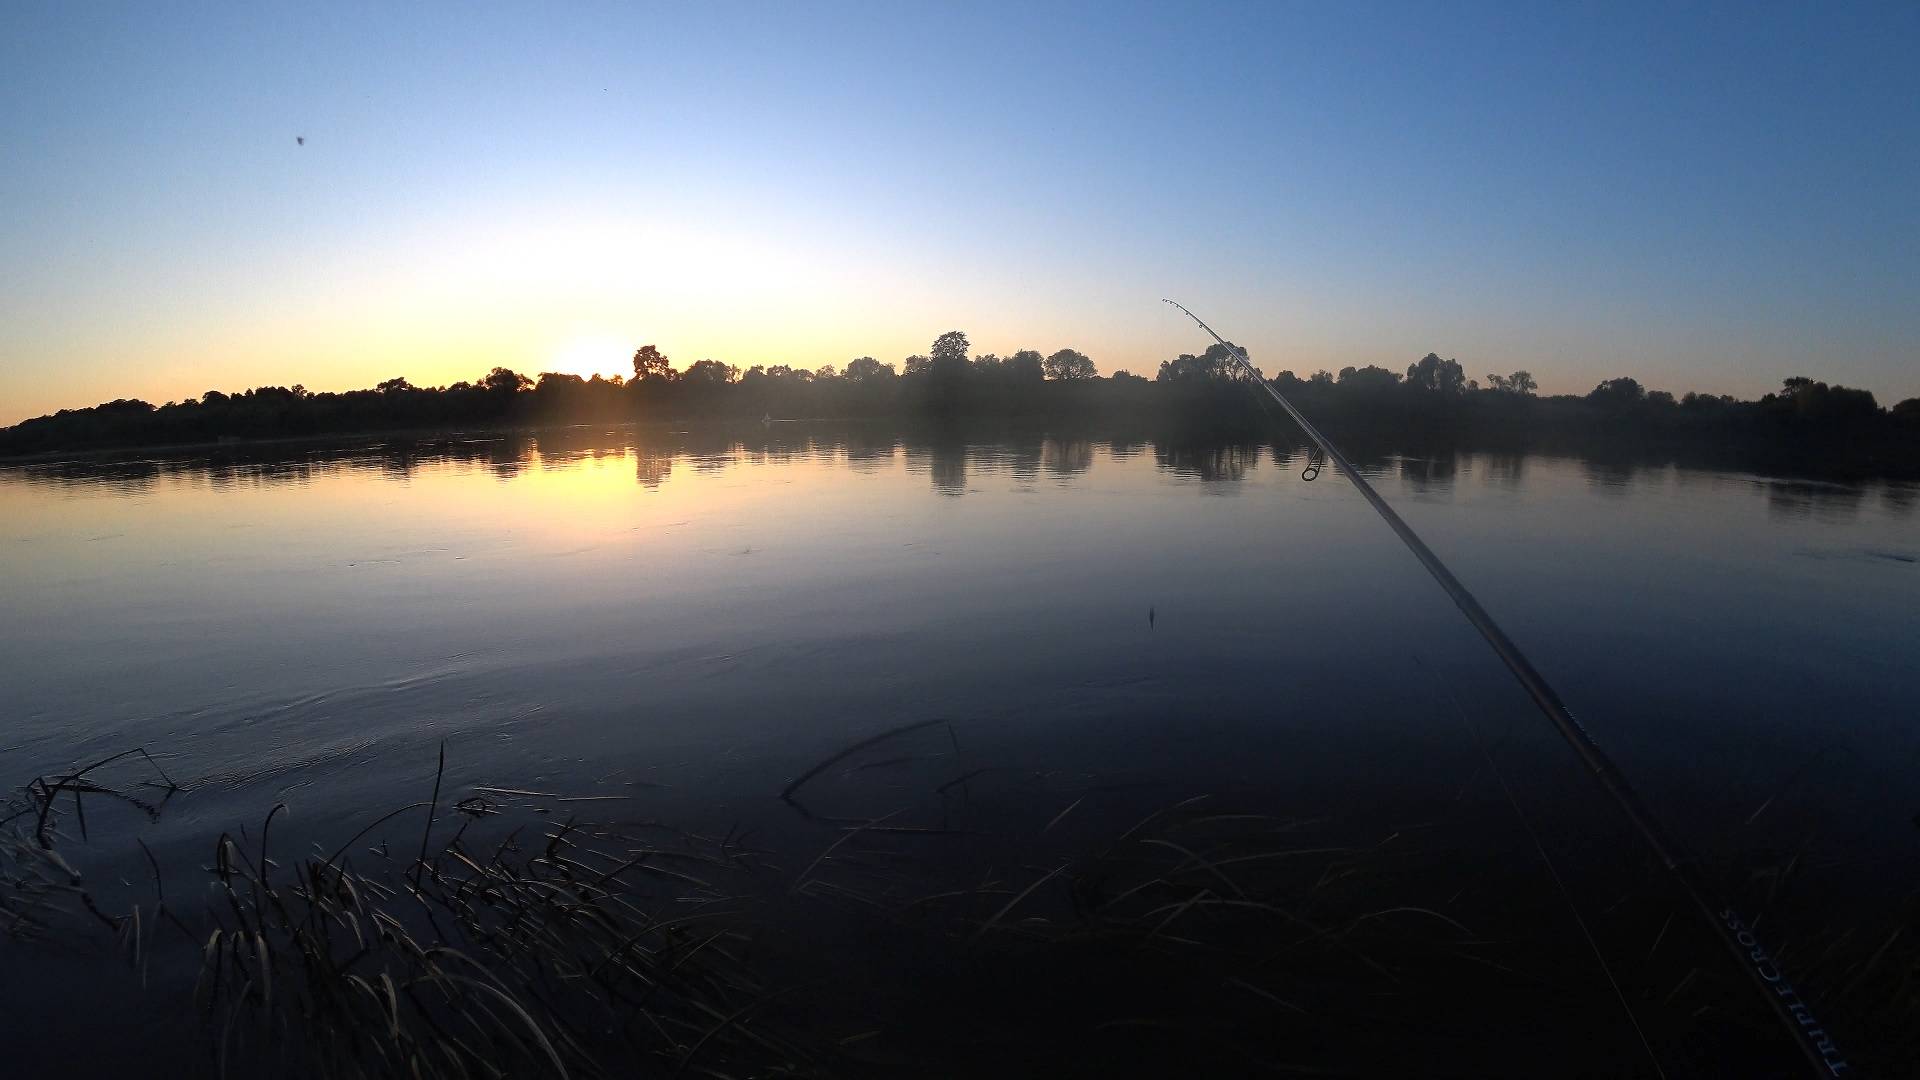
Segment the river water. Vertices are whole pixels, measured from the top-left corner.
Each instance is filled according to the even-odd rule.
[[[89,843],[110,847],[132,830],[191,865],[218,831],[287,804],[285,827],[319,839],[427,794],[444,744],[447,782],[646,798],[650,811],[702,823],[774,820],[785,783],[848,743],[904,724],[943,718],[969,754],[1074,783],[1152,783],[1172,792],[1265,785],[1344,812],[1487,781],[1471,736],[1497,738],[1528,806],[1597,805],[1598,796],[1464,621],[1350,487],[1332,471],[1308,482],[1295,447],[775,424],[735,430],[596,429],[0,468],[0,763],[9,786],[142,746],[189,789],[155,822],[99,820]],[[1914,885],[1920,786],[1920,489],[1896,483],[1815,481],[1659,464],[1460,451],[1369,455],[1361,467],[1522,645],[1676,833],[1709,856],[1792,839],[1835,884],[1814,900],[1885,910]]]

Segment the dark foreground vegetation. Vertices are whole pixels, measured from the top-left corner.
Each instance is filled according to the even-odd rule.
[[[1251,432],[1274,422],[1237,378],[1223,346],[1164,361],[1152,380],[1123,371],[1099,378],[1090,359],[1075,350],[972,356],[964,333],[951,332],[938,337],[928,355],[907,358],[901,370],[868,357],[812,371],[780,365],[746,370],[705,359],[679,371],[652,345],[637,350],[632,379],[545,373],[535,379],[498,367],[477,382],[427,389],[397,377],[369,390],[318,394],[299,387],[264,387],[165,404],[121,400],[26,421],[0,432],[0,457],[406,430],[446,430],[698,418],[838,419],[885,418],[1096,421],[1231,434]],[[1284,370],[1271,381],[1337,437],[1443,440],[1459,444],[1571,450],[1597,446],[1694,447],[1760,456],[1780,465],[1817,458],[1834,468],[1900,474],[1920,473],[1920,398],[1882,409],[1870,392],[1797,377],[1757,401],[1648,390],[1631,377],[1607,380],[1585,396],[1539,397],[1527,371],[1470,380],[1459,362],[1428,354],[1402,374],[1375,366],[1300,377]]]
[[[1034,780],[962,760],[953,728],[929,721],[879,735],[805,771],[784,795],[807,840],[781,845],[738,831],[691,832],[651,818],[627,800],[445,783],[445,756],[425,800],[363,818],[365,827],[300,850],[283,805],[216,839],[200,866],[164,865],[138,835],[193,796],[139,750],[29,783],[0,813],[0,975],[19,1020],[76,978],[90,1011],[72,1026],[114,1040],[125,1021],[93,1006],[117,985],[155,1033],[124,1048],[141,1075],[438,1076],[1289,1076],[1798,1075],[1800,1063],[1741,980],[1644,865],[1625,858],[1606,887],[1557,892],[1516,823],[1471,800],[1387,809],[1380,821],[1288,815],[1258,795],[1133,796],[1113,786],[1030,797]],[[1849,925],[1773,944],[1852,1046],[1855,1067],[1906,1076],[1920,1063],[1915,947],[1898,926]],[[42,1075],[75,1055],[39,1025],[17,1029],[8,1053],[24,1074]],[[1781,854],[1720,874],[1768,897],[1789,891],[1798,857]],[[95,867],[93,834],[135,823],[132,867]]]

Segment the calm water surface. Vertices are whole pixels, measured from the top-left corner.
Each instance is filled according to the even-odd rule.
[[[156,846],[201,853],[211,834],[283,801],[316,837],[425,795],[444,739],[450,784],[490,783],[588,793],[643,793],[664,813],[729,822],[771,815],[786,779],[855,738],[920,719],[947,717],[971,753],[1053,775],[1188,789],[1274,784],[1348,807],[1476,782],[1479,766],[1461,719],[1498,738],[1539,801],[1598,802],[1484,647],[1360,499],[1334,474],[1303,483],[1304,453],[1258,446],[1188,448],[1071,438],[930,438],[795,427],[734,433],[599,431],[192,459],[5,468],[0,473],[0,763],[9,784],[139,745],[194,787],[151,833]],[[1687,468],[1611,466],[1555,457],[1462,454],[1370,460],[1374,480],[1496,614],[1686,839],[1712,852],[1770,825],[1811,845],[1834,874],[1892,897],[1911,885],[1919,806],[1920,498],[1910,485],[1819,483]]]

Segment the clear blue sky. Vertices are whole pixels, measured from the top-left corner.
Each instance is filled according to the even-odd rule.
[[[402,373],[422,384],[474,377],[489,367],[620,371],[635,344],[655,341],[678,362],[840,364],[865,353],[896,362],[948,328],[967,329],[979,350],[1082,348],[1102,369],[1150,373],[1161,359],[1205,344],[1157,298],[1175,295],[1248,346],[1266,370],[1408,363],[1430,350],[1460,358],[1473,375],[1529,368],[1548,391],[1585,391],[1602,377],[1630,373],[1652,387],[1757,395],[1792,373],[1868,387],[1888,403],[1920,389],[1920,5],[1333,4],[1163,5],[965,4],[581,6],[112,5],[11,3],[0,20],[0,422],[124,395],[159,401],[266,383],[340,390]]]

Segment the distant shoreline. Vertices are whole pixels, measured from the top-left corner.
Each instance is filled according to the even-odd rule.
[[[286,436],[228,438],[215,441],[198,441],[51,451],[18,455],[0,455],[0,468],[133,457],[186,455],[223,450],[249,450],[258,448],[366,444],[385,440],[406,439],[427,442],[490,437],[507,437],[586,429],[629,430],[686,426],[719,427],[760,427],[763,421],[738,418],[688,417],[671,419],[580,421],[451,428],[406,427],[376,430],[354,430]],[[856,418],[774,418],[773,423],[905,426],[887,419]]]
[[[1253,394],[1223,345],[1167,360],[1152,379],[1120,372],[1101,378],[1078,352],[969,358],[965,336],[954,331],[938,339],[930,357],[909,357],[904,374],[870,358],[810,372],[779,366],[742,371],[705,359],[680,372],[649,346],[635,354],[635,379],[584,379],[550,372],[536,380],[503,368],[449,387],[417,387],[398,377],[361,391],[311,393],[300,387],[266,387],[159,405],[127,398],[30,420],[0,431],[0,465],[16,467],[161,455],[211,454],[386,439],[425,440],[547,431],[598,425],[629,430],[670,423],[741,430],[774,416],[945,433],[1002,429],[1109,431],[1181,442],[1294,440],[1297,433]],[[1702,458],[1720,464],[1747,462],[1792,474],[1920,477],[1920,398],[1884,407],[1867,391],[1795,376],[1756,401],[1650,390],[1628,376],[1604,381],[1584,396],[1539,397],[1526,371],[1469,379],[1461,363],[1429,354],[1401,373],[1377,367],[1319,371],[1305,378],[1284,370],[1268,381],[1323,429],[1352,450],[1475,447],[1627,458]]]
[[[221,440],[95,448],[86,450],[50,451],[24,455],[0,455],[0,467],[78,462],[127,457],[187,455],[222,450],[248,450],[262,448],[359,444],[396,439],[410,439],[426,442],[482,437],[506,437],[580,428],[633,428],[663,424],[671,421],[627,421],[599,424],[565,423],[457,428],[399,428],[387,430],[344,431],[290,436],[231,438]]]
[[[397,429],[393,431],[348,431],[307,435],[253,438],[232,438],[219,440],[111,447],[80,450],[46,451],[30,454],[0,456],[0,467],[99,460],[118,457],[187,454],[212,450],[333,443],[350,440],[366,440],[407,436],[445,438],[475,432],[438,429]],[[514,429],[489,429],[486,434],[512,434]]]
[[[830,429],[881,428],[911,442],[1025,433],[1181,445],[1209,444],[1288,445],[1305,449],[1305,439],[1275,423],[1254,431],[1238,423],[1202,424],[1141,423],[1137,418],[1028,416],[930,418],[925,416],[777,418],[777,426],[738,416],[684,416],[665,419],[629,419],[441,427],[411,427],[54,451],[0,457],[0,471],[63,465],[193,459],[229,452],[253,456],[276,450],[364,451],[379,444],[403,441],[423,445],[503,441],[569,432],[658,432],[672,435],[793,431],[795,425]],[[1834,454],[1818,447],[1717,440],[1698,432],[1655,434],[1629,431],[1607,436],[1584,430],[1525,436],[1510,431],[1391,429],[1370,425],[1340,427],[1328,426],[1353,459],[1491,453],[1530,454],[1595,461],[1734,470],[1787,479],[1910,482],[1920,479],[1920,461],[1906,455]]]

